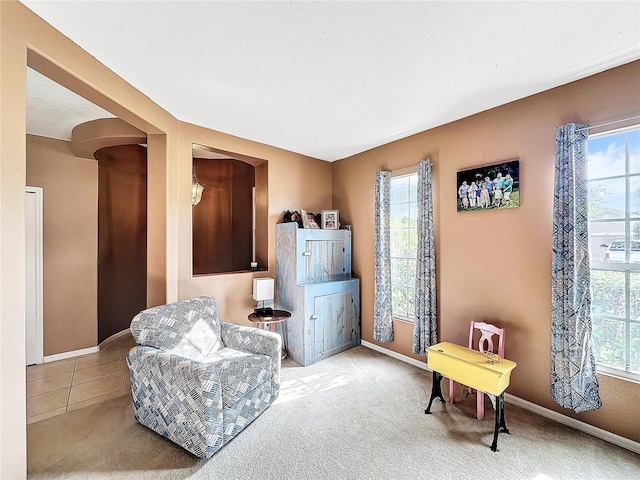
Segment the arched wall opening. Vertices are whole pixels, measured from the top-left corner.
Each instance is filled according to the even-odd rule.
[[[104,147],[95,152],[95,157],[98,163],[98,272],[97,277],[98,343],[102,343],[109,338],[129,328],[132,318],[147,306],[147,149],[143,146],[135,144]]]

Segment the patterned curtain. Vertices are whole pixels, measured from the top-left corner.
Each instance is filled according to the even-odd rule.
[[[587,159],[586,151],[587,125],[569,124],[556,129],[555,175],[552,266],[551,375],[551,394],[557,403],[576,412],[581,412],[600,408],[601,404],[595,372],[595,361],[592,344],[590,273],[588,242]]]
[[[415,315],[413,331],[412,348],[413,353],[420,354],[426,357],[426,349],[437,342],[436,280],[435,259],[435,245],[432,194],[432,165],[429,158],[420,162],[418,169],[418,184],[417,193],[418,203],[417,234],[418,240],[416,270],[415,303]]]
[[[374,340],[381,342],[390,342],[394,339],[392,319],[392,296],[391,273],[390,238],[390,217],[391,213],[390,200],[391,171],[377,171],[375,185],[375,246],[374,253],[375,257],[374,312]]]

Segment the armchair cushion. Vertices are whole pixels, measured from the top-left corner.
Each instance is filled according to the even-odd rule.
[[[203,296],[159,306],[144,310],[134,317],[131,324],[131,331],[136,343],[164,350],[170,350],[174,354],[193,359],[204,358],[222,348],[221,334],[216,301],[212,298]]]

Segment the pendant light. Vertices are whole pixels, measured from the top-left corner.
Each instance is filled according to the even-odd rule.
[[[192,185],[191,189],[192,201],[192,206],[196,206],[201,200],[202,195],[205,185],[200,184],[197,179],[195,171],[195,164],[192,168]]]

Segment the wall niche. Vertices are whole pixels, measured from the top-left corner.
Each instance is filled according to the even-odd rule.
[[[266,208],[260,208],[266,198],[266,162],[258,159],[236,158],[237,155],[194,144],[193,155],[193,181],[204,186],[199,203],[192,206],[192,261],[193,275],[217,274],[250,270],[252,261],[258,263],[261,269],[266,269],[266,247],[263,240],[266,223]]]

